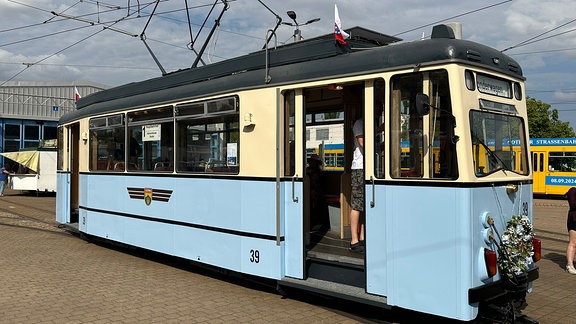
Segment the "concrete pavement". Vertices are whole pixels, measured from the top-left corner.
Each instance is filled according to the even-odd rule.
[[[347,323],[368,322],[367,317],[349,312],[325,302],[317,303],[299,299],[283,298],[273,290],[204,271],[180,261],[157,257],[152,254],[143,255],[87,242],[58,227],[54,220],[55,196],[25,195],[7,190],[7,195],[0,199],[0,323],[227,323],[232,322],[273,323]],[[539,262],[540,278],[535,283],[533,292],[527,296],[528,306],[523,313],[543,323],[576,323],[576,276],[564,272],[567,237],[565,225],[568,207],[565,200],[534,199],[535,233],[542,240],[543,259]]]

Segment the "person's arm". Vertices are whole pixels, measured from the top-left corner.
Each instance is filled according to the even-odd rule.
[[[361,149],[363,150],[364,148],[364,135],[358,135],[356,138]]]

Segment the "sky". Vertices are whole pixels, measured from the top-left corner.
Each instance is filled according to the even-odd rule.
[[[332,33],[334,24],[334,5],[337,5],[343,29],[358,26],[401,38],[406,42],[429,36],[433,25],[450,22],[462,23],[462,38],[488,45],[504,52],[519,62],[526,78],[526,95],[557,108],[561,121],[567,121],[576,131],[576,14],[576,0],[506,0],[476,1],[446,0],[335,0],[229,0],[227,10],[223,11],[222,0],[159,0],[0,0],[0,87],[4,81],[40,81],[93,82],[111,87],[161,76],[163,71],[170,72],[191,67],[220,13],[222,18],[205,49],[198,66],[228,59],[260,50],[264,46],[267,31],[274,28],[279,16],[283,23],[295,23],[286,13],[291,10],[297,14],[296,21],[300,25],[316,18],[321,20],[299,27],[304,39]],[[294,27],[282,23],[278,28],[276,41],[279,45],[293,42]]]

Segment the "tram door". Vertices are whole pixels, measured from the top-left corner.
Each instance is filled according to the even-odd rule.
[[[70,182],[69,190],[70,204],[70,223],[78,223],[79,195],[79,147],[81,139],[80,138],[79,124],[77,123],[72,125],[70,131],[70,137],[68,142],[69,148],[69,160]]]
[[[283,167],[276,170],[283,179],[279,193],[283,193],[283,208],[285,247],[285,276],[303,279],[305,271],[304,220],[304,213],[303,180],[304,166],[300,161],[304,160],[302,141],[303,131],[302,126],[304,118],[303,113],[302,90],[288,90],[278,95],[278,134],[279,142],[283,141],[283,153],[278,153],[281,158],[278,165]]]
[[[386,209],[387,203],[386,186],[375,181],[379,179],[385,179],[386,153],[387,147],[386,142],[386,113],[384,107],[385,97],[385,85],[383,79],[377,79],[367,85],[365,95],[366,99],[365,120],[365,180],[365,206],[366,236],[365,269],[366,275],[366,291],[379,295],[387,295],[387,252],[387,224]]]
[[[548,171],[547,163],[545,163],[544,158],[547,153],[543,152],[534,151],[532,152],[533,172],[533,193],[539,193],[546,194],[546,184],[545,182],[546,174]]]

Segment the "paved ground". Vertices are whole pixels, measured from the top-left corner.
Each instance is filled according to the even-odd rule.
[[[529,294],[527,298],[528,306],[524,313],[538,320],[542,323],[576,323],[576,275],[571,275],[564,271],[566,263],[566,250],[568,239],[566,227],[566,219],[569,206],[565,200],[554,200],[534,199],[534,216],[535,233],[542,241],[542,260],[537,263],[540,268],[540,278],[535,282],[533,293]]]
[[[222,323],[239,322],[262,323],[298,323],[302,322],[349,323],[390,320],[388,314],[375,321],[373,309],[358,309],[336,301],[317,299],[313,296],[298,298],[283,298],[272,289],[255,286],[250,283],[200,270],[183,262],[150,255],[133,254],[87,242],[57,227],[54,218],[54,196],[33,196],[8,191],[6,196],[0,198],[0,323]],[[567,236],[565,228],[567,205],[564,200],[546,200],[536,199],[534,205],[536,234],[543,240],[543,259],[539,263],[541,271],[533,292],[527,297],[529,305],[524,313],[544,323],[576,323],[576,277],[564,271]],[[392,316],[392,322],[409,323],[413,320],[396,320],[397,316]]]

